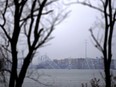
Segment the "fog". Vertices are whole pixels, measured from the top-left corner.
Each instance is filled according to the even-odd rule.
[[[56,29],[52,34],[53,37],[55,38],[51,40],[51,41],[46,44],[46,46],[40,49],[39,50],[39,55],[45,55],[49,56],[49,58],[53,59],[58,58],[56,59],[69,58],[83,58],[87,57],[88,58],[93,58],[100,57],[103,55],[98,51],[99,50],[95,48],[93,42],[92,44],[92,39],[89,30],[95,23],[98,19],[96,19],[102,15],[97,11],[85,6],[79,5],[69,5],[71,6],[67,9],[71,11],[67,18],[57,26],[56,25]],[[115,42],[113,42],[113,57],[114,59],[116,55],[115,48],[116,50]],[[96,35],[98,34],[98,30],[94,30],[94,34]],[[114,37],[113,37],[115,40],[115,36],[116,32],[114,32]]]

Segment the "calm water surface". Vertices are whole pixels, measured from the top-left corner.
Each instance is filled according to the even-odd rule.
[[[89,86],[90,81],[92,78],[96,78],[101,80],[101,84],[105,83],[104,82],[103,77],[102,79],[101,73],[103,76],[103,70],[88,70],[72,69],[67,70],[69,69],[42,69],[38,70],[35,70],[33,71],[37,73],[34,73],[33,77],[36,78],[38,78],[39,83],[35,82],[34,81],[29,79],[25,79],[25,81],[23,85],[23,87],[81,87],[82,83],[86,84],[84,83],[87,83]],[[114,70],[113,69],[112,73],[116,74],[116,71]]]

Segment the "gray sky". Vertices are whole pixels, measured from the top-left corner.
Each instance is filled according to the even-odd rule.
[[[47,43],[49,45],[45,47],[40,49],[39,54],[42,55],[46,55],[50,57],[52,59],[56,59],[54,58],[60,59],[72,57],[70,58],[84,58],[85,56],[85,47],[87,46],[87,57],[92,58],[100,57],[101,55],[101,53],[96,49],[92,43],[91,39],[91,35],[90,34],[89,29],[94,23],[97,19],[96,19],[99,15],[98,11],[93,10],[87,7],[80,5],[74,5],[70,6],[69,10],[71,10],[71,12],[67,18],[67,19],[64,20],[60,25],[56,26],[56,30],[53,32],[52,36],[54,36],[54,39]],[[116,47],[116,46],[114,46],[113,51]],[[97,33],[96,31],[95,33]],[[116,53],[115,51],[114,53]],[[87,44],[86,43],[87,41]]]

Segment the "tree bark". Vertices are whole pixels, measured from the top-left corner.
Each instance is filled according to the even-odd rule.
[[[9,83],[9,87],[15,87],[15,85],[17,77],[17,52],[14,45],[13,47],[12,45],[12,53],[13,61],[11,69],[10,79]]]
[[[16,87],[22,87],[24,79],[26,75],[27,70],[31,61],[32,51],[27,55],[27,56],[24,61],[23,64],[23,65],[20,72],[19,77],[17,80],[16,85]]]

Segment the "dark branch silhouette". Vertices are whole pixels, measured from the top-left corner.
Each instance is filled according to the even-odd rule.
[[[114,5],[113,6],[113,2],[116,2],[113,0],[99,0],[94,3],[99,2],[98,5],[100,2],[100,6],[95,4],[93,4],[91,0],[87,0],[81,1],[82,0],[77,0],[77,2],[73,2],[68,4],[68,5],[71,4],[69,5],[74,4],[79,4],[90,7],[91,8],[96,10],[102,14],[103,16],[104,17],[100,20],[103,20],[104,28],[104,37],[103,44],[99,42],[99,41],[94,34],[92,28],[90,30],[91,35],[93,39],[95,42],[95,46],[103,55],[104,65],[105,81],[105,87],[111,87],[112,83],[111,85],[111,71],[110,71],[112,56],[112,42],[114,27],[116,20],[116,9]]]
[[[90,31],[92,37],[96,44],[95,47],[97,48],[102,52],[103,56],[104,64],[105,80],[105,87],[111,87],[112,83],[111,85],[111,79],[112,81],[111,76],[111,71],[110,71],[112,56],[112,40],[114,28],[115,23],[116,19],[116,9],[113,5],[112,2],[113,4],[113,0],[99,0],[100,3],[102,3],[102,8],[101,8],[98,6],[93,5],[90,0],[89,0],[86,2],[87,1],[82,1],[82,2],[78,0],[77,3],[80,4],[87,6],[94,9],[98,11],[102,14],[104,18],[103,17],[104,27],[104,37],[103,44],[102,44],[97,40],[95,34],[94,36],[93,32],[91,28]]]
[[[3,42],[2,44],[1,42],[2,47],[8,54],[8,56],[7,57],[4,53],[4,58],[8,60],[11,65],[10,76],[9,83],[9,87],[22,87],[26,73],[31,62],[37,50],[50,40],[53,39],[49,36],[51,36],[51,34],[54,30],[56,25],[58,24],[67,17],[67,12],[61,12],[60,10],[55,12],[55,8],[51,8],[49,7],[58,1],[58,0],[18,0],[1,0],[0,3],[3,5],[1,6],[0,4],[0,20],[1,18],[0,26],[1,32],[3,36],[2,37]],[[19,53],[20,53],[19,48],[21,48],[20,41],[20,40],[24,41],[24,43],[26,43],[24,50],[25,48],[25,53],[22,67],[21,67],[20,71],[16,69],[18,69],[18,65]],[[20,37],[23,35],[23,38]],[[5,43],[7,44],[4,44],[4,41]],[[7,69],[6,71],[8,71]],[[26,40],[23,40],[24,39]]]

